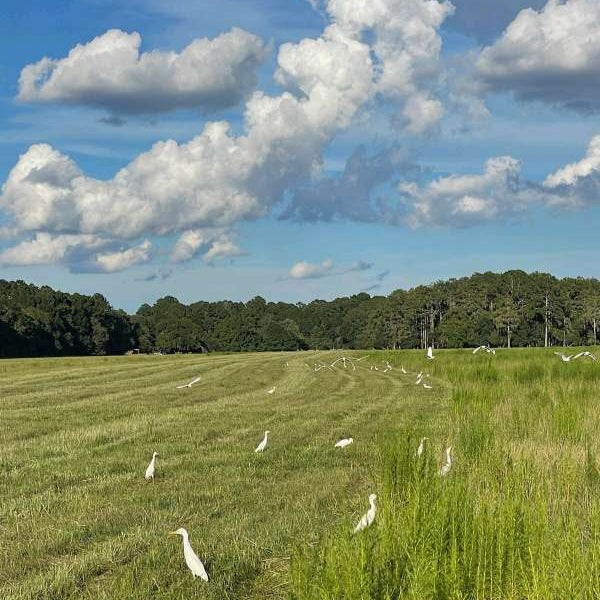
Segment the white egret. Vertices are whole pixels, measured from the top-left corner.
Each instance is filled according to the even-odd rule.
[[[402,365],[401,367],[401,371],[403,374],[407,374],[408,373],[404,367]]]
[[[375,518],[376,514],[376,507],[375,502],[377,498],[376,494],[371,494],[369,497],[370,508],[368,510],[361,518],[354,529],[354,533],[357,533],[365,529],[370,526],[373,522]]]
[[[336,443],[334,447],[337,448],[343,448],[353,443],[353,438],[347,438],[341,440]]]
[[[558,352],[554,352],[554,354],[560,357],[563,362],[569,362],[576,357],[572,355],[566,355]]]
[[[452,465],[452,458],[451,456],[452,446],[448,446],[446,450],[446,461],[440,470],[440,476],[445,476],[449,472]]]
[[[588,357],[592,359],[594,361],[598,360],[597,359],[595,355],[588,351],[584,351],[579,353],[572,358],[576,359],[582,357]]]
[[[425,441],[430,439],[427,437],[422,437],[420,441],[416,454],[416,456],[420,456],[422,455],[424,451]]]
[[[488,345],[482,345],[473,350],[473,354],[475,354],[481,350],[485,351],[486,353],[495,355],[495,350]]]
[[[435,358],[433,354],[433,347],[431,346],[429,346],[427,351],[427,355],[426,356],[428,360],[432,360]]]
[[[275,386],[269,390],[268,391],[267,393],[269,394],[273,394],[275,391],[276,390],[276,386]]]
[[[268,441],[268,434],[271,432],[268,430],[266,431],[265,432],[264,437],[255,450],[256,453],[264,451],[267,445]]]
[[[192,571],[193,578],[198,577],[205,581],[208,581],[208,575],[202,562],[196,554],[190,544],[187,530],[183,528],[180,528],[175,531],[170,533],[170,535],[181,535],[183,539],[184,558],[187,566]]]
[[[145,479],[148,480],[152,479],[153,480],[155,475],[156,457],[158,456],[158,452],[154,452],[151,460],[145,472]]]
[[[201,377],[197,377],[188,383],[183,385],[177,386],[177,389],[190,388],[195,384],[201,380]]]
[[[428,389],[433,389],[432,386],[425,383],[423,383],[423,386],[424,388],[430,390]]]

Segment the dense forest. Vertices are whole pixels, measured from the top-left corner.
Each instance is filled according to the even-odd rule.
[[[472,347],[486,342],[495,346],[564,346],[597,343],[600,318],[600,280],[573,278],[558,279],[548,274],[511,271],[502,274],[486,273],[416,287],[408,291],[398,290],[385,297],[363,293],[330,301],[316,300],[309,303],[271,303],[258,296],[246,303],[226,301],[184,304],[167,295],[152,306],[145,304],[132,316],[113,309],[101,295],[88,296],[64,294],[45,287],[40,288],[20,282],[0,281],[0,356],[113,354],[136,348],[144,352],[255,351],[346,348],[377,348]]]

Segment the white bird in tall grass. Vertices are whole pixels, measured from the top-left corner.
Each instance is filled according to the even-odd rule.
[[[563,362],[569,362],[573,359],[575,359],[575,356],[573,355],[566,355],[562,353],[556,352],[554,352],[554,354],[560,357]]]
[[[574,356],[574,360],[575,359],[582,357],[588,357],[592,359],[594,361],[598,360],[597,359],[595,355],[588,351],[584,351]]]
[[[404,367],[402,365],[401,367],[401,371],[403,374],[407,374],[408,373]]]
[[[452,446],[448,446],[446,450],[446,461],[440,470],[440,476],[445,476],[450,471],[452,464],[452,458],[451,456]]]
[[[275,391],[276,390],[276,386],[275,386],[269,390],[268,391],[267,393],[269,394],[273,394]]]
[[[496,351],[488,345],[481,345],[473,350],[473,354],[475,354],[481,350],[485,351],[486,353],[495,355]]]
[[[151,460],[145,472],[145,479],[148,480],[152,479],[153,480],[155,475],[156,457],[158,456],[158,452],[154,452]]]
[[[353,443],[353,438],[347,438],[341,440],[336,443],[334,447],[337,448],[343,448]]]
[[[429,439],[428,437],[422,437],[420,441],[416,454],[417,457],[422,455],[424,451],[425,441]]]
[[[195,384],[201,380],[201,377],[197,377],[188,383],[183,385],[177,386],[177,389],[190,388]]]
[[[425,383],[423,383],[423,385],[424,389],[428,389],[429,390],[434,388],[432,386]]]
[[[426,356],[428,360],[432,360],[435,358],[433,354],[433,347],[431,346],[429,346],[427,351],[427,355]]]
[[[184,558],[187,566],[192,571],[193,578],[198,577],[205,581],[208,581],[208,575],[202,562],[196,554],[190,544],[187,530],[183,528],[180,528],[170,533],[170,535],[181,535],[183,539]]]
[[[375,518],[376,514],[376,504],[375,504],[377,497],[375,494],[371,494],[369,497],[370,508],[368,510],[361,518],[357,524],[354,529],[354,533],[357,533],[365,529],[370,526],[373,522]]]
[[[255,453],[262,452],[264,451],[267,445],[268,441],[268,434],[271,432],[268,430],[266,431],[265,432],[264,437],[255,450]]]

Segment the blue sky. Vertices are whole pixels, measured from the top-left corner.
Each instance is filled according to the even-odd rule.
[[[519,269],[548,271],[560,276],[599,276],[597,226],[600,179],[600,118],[600,43],[593,34],[600,25],[600,6],[592,0],[490,2],[456,0],[454,4],[407,0],[357,0],[241,0],[170,2],[163,0],[78,0],[57,2],[4,0],[0,9],[0,178],[4,185],[0,202],[0,277],[46,284],[67,291],[104,294],[114,305],[132,311],[167,294],[185,301],[227,299],[246,300],[259,294],[270,300],[303,301],[368,291],[379,294],[477,271]]]

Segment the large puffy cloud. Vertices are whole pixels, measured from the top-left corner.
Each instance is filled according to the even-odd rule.
[[[482,51],[476,65],[478,75],[489,90],[512,91],[519,100],[535,100],[583,112],[595,112],[600,110],[600,28],[600,3],[596,0],[550,0],[540,12],[530,9],[521,11],[496,43]]]
[[[240,29],[236,28],[211,40],[205,38],[195,40],[180,53],[155,51],[140,54],[141,39],[138,33],[128,33],[118,30],[111,30],[86,44],[79,44],[71,50],[66,58],[55,60],[47,57],[22,69],[19,83],[19,101],[28,102],[78,104],[105,108],[116,114],[156,113],[183,108],[195,108],[210,111],[235,105],[255,86],[257,69],[266,57],[267,50],[261,39]]]
[[[405,184],[400,186],[400,191],[410,206],[410,211],[404,218],[409,225],[416,227],[431,225],[441,225],[468,226],[501,219],[520,214],[526,210],[535,195],[528,183],[521,179],[521,163],[511,156],[490,158],[486,163],[484,173],[479,175],[468,175],[441,177],[420,188],[414,184]]]
[[[331,0],[328,7],[332,22],[319,38],[281,45],[276,78],[287,90],[274,97],[257,91],[246,101],[243,133],[235,136],[227,122],[208,122],[201,133],[183,145],[171,140],[157,143],[118,172],[112,179],[102,180],[87,176],[68,156],[45,144],[34,145],[21,157],[3,185],[0,205],[13,221],[8,225],[17,231],[52,235],[95,235],[116,243],[131,243],[147,236],[182,235],[173,252],[176,261],[203,252],[207,261],[218,256],[233,255],[239,251],[231,239],[220,237],[206,247],[196,231],[214,228],[227,229],[239,222],[265,216],[286,194],[308,180],[320,177],[323,149],[378,97],[399,105],[409,130],[425,129],[439,118],[441,107],[430,94],[426,79],[436,75],[441,40],[436,30],[451,11],[451,4],[434,0],[381,0],[368,6],[357,0]],[[22,83],[25,96],[55,89],[50,81],[66,82],[70,67],[53,63],[44,80],[31,87],[34,77]],[[164,58],[161,53],[139,56],[136,44],[123,34],[114,34],[117,44],[136,57],[132,64],[155,68]],[[114,257],[94,261],[105,269],[146,259],[148,247],[119,259]],[[77,61],[77,54],[91,51],[89,45],[76,48],[65,61]],[[98,41],[98,69],[103,68],[102,40]],[[106,104],[123,111],[127,104]],[[183,54],[171,56],[172,61],[179,61]],[[229,36],[243,35],[235,30]],[[152,71],[153,86],[157,74]]]
[[[124,270],[134,265],[150,260],[151,243],[146,241],[137,246],[115,249],[116,244],[112,241],[90,234],[67,234],[54,236],[43,232],[38,232],[33,238],[22,241],[15,246],[0,252],[0,264],[7,266],[26,266],[31,265],[64,264],[73,272],[98,272],[111,273]]]
[[[547,177],[543,185],[547,203],[553,206],[569,209],[574,209],[600,204],[600,134],[591,140],[586,155],[581,161],[567,165]]]

